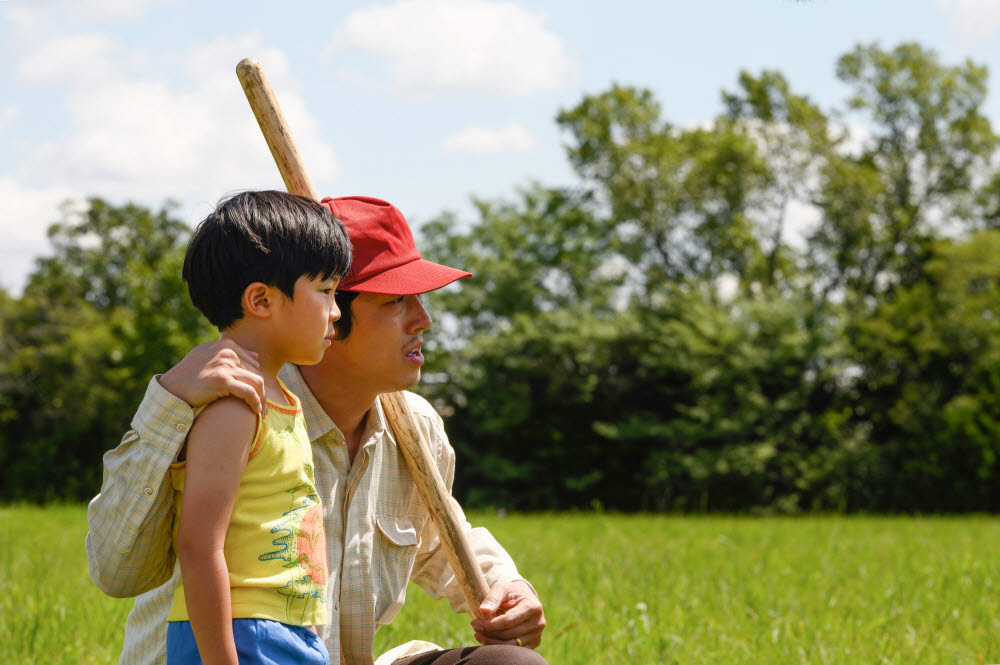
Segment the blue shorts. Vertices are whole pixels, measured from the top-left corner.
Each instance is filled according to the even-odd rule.
[[[233,619],[233,630],[236,648],[240,665],[285,665],[290,664],[313,665],[329,665],[329,654],[322,640],[307,627],[289,625],[271,620],[257,619]],[[201,660],[189,621],[168,622],[167,641],[167,665],[201,665]]]

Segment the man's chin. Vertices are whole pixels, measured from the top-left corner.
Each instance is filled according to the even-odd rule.
[[[401,391],[410,389],[416,386],[420,383],[421,373],[419,369],[417,369],[414,375],[412,375],[400,383],[396,389],[396,391]]]

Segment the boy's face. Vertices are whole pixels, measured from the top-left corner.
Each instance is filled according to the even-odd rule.
[[[274,339],[281,355],[286,361],[301,365],[311,365],[320,362],[335,333],[334,323],[340,316],[340,311],[336,304],[334,294],[340,279],[325,279],[312,278],[302,275],[295,283],[292,300],[276,289],[278,294],[274,308]]]
[[[376,394],[409,388],[419,382],[424,359],[421,350],[423,342],[422,333],[431,326],[432,321],[422,304],[422,295],[403,296],[362,293],[353,302],[351,308],[353,319],[351,331],[345,340],[335,341],[327,353],[325,362],[338,376],[351,382],[357,392]]]

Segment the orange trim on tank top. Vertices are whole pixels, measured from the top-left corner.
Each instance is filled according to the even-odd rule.
[[[256,455],[259,450],[262,436],[263,426],[263,416],[257,413],[257,427],[254,441],[247,459],[248,462]]]
[[[274,408],[279,412],[290,415],[296,415],[301,412],[301,405],[296,395],[287,389],[287,387],[279,379],[279,384],[287,400],[291,403],[288,405],[277,404],[270,400],[266,400],[269,407]]]

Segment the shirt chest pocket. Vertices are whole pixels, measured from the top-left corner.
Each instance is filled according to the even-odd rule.
[[[419,544],[419,538],[416,527],[410,518],[401,516],[376,514],[377,529],[374,554],[377,561],[375,568],[380,576],[374,583],[378,590],[375,615],[378,624],[385,625],[391,622],[404,604],[406,589],[413,567]]]

